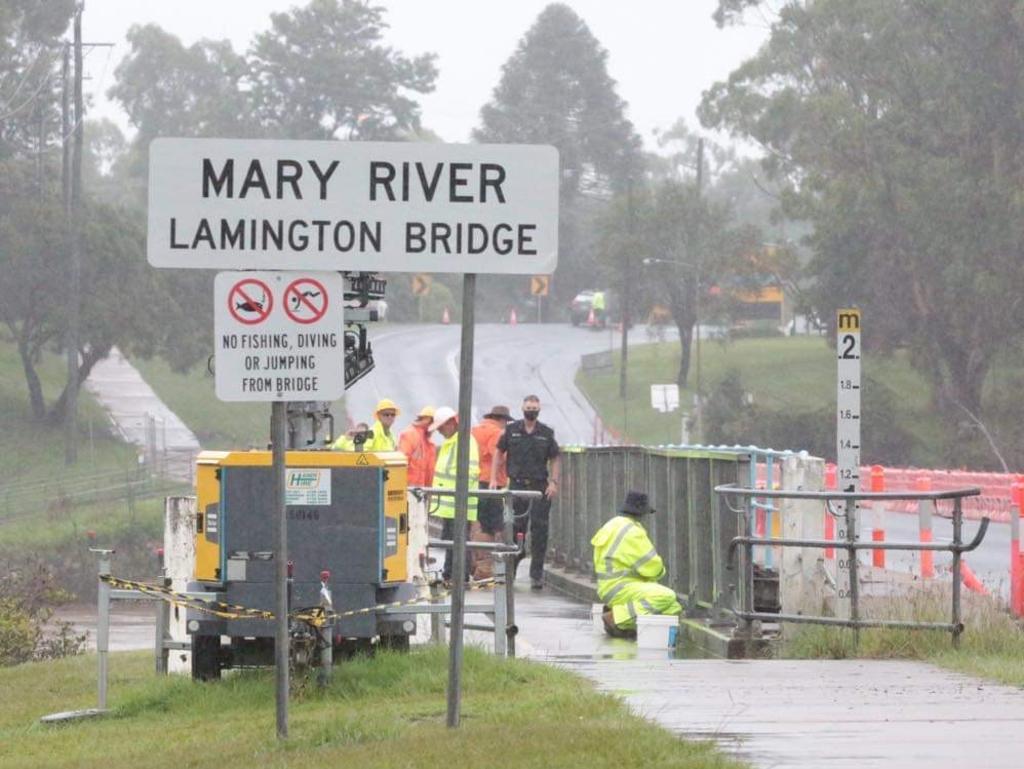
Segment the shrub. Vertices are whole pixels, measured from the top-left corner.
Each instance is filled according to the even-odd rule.
[[[82,653],[88,634],[76,634],[69,622],[51,623],[55,608],[68,600],[69,596],[56,586],[52,573],[46,565],[36,559],[27,559],[21,563],[7,562],[0,565],[0,666],[8,666],[34,660],[52,659]]]

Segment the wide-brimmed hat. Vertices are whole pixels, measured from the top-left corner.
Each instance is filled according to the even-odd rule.
[[[651,514],[655,512],[653,508],[651,508],[648,495],[645,493],[637,491],[627,491],[621,510],[622,513],[630,515],[642,515]]]
[[[453,419],[457,419],[457,412],[450,407],[443,407],[436,408],[433,419],[428,430],[433,431],[437,430],[443,424]]]
[[[484,418],[488,418],[503,419],[507,421],[511,420],[511,414],[509,408],[503,405],[496,405],[491,408],[490,412],[484,415]]]

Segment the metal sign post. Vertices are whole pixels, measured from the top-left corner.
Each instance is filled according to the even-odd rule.
[[[273,509],[276,520],[275,565],[275,614],[276,622],[275,645],[276,728],[278,739],[288,738],[289,648],[287,590],[287,523],[285,495],[287,416],[286,401],[273,401],[271,409],[271,426],[273,493]]]
[[[859,478],[861,435],[861,314],[859,309],[839,309],[837,313],[837,480],[840,491],[858,492]],[[836,572],[837,597],[836,616],[845,619],[858,619],[851,614],[851,607],[856,605],[856,600],[850,601],[858,590],[856,554],[853,550],[840,550]],[[845,515],[837,519],[836,540],[852,543],[856,540],[857,520],[857,501],[848,500],[845,504]]]
[[[475,300],[475,274],[467,273],[463,279],[463,288],[458,415],[459,419],[456,464],[456,487],[451,576],[453,588],[451,599],[452,612],[450,625],[449,674],[447,697],[447,727],[454,728],[460,725],[465,582],[466,554],[466,539],[471,429],[470,431],[472,385]]]

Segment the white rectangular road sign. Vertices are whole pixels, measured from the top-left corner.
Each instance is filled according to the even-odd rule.
[[[559,163],[557,150],[550,146],[159,138],[150,144],[147,255],[155,267],[234,269],[333,270],[380,272],[550,274],[557,263]]]
[[[344,394],[343,277],[338,273],[300,272],[221,272],[216,275],[214,286],[215,381],[217,398],[227,401],[278,401],[333,400]]]
[[[652,384],[650,387],[652,408],[665,413],[676,410],[679,406],[679,390],[677,384],[673,383],[671,384]]]

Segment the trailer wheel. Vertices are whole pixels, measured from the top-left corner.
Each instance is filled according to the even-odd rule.
[[[193,680],[202,681],[220,680],[221,674],[221,648],[219,635],[193,635],[191,641],[191,672]]]

